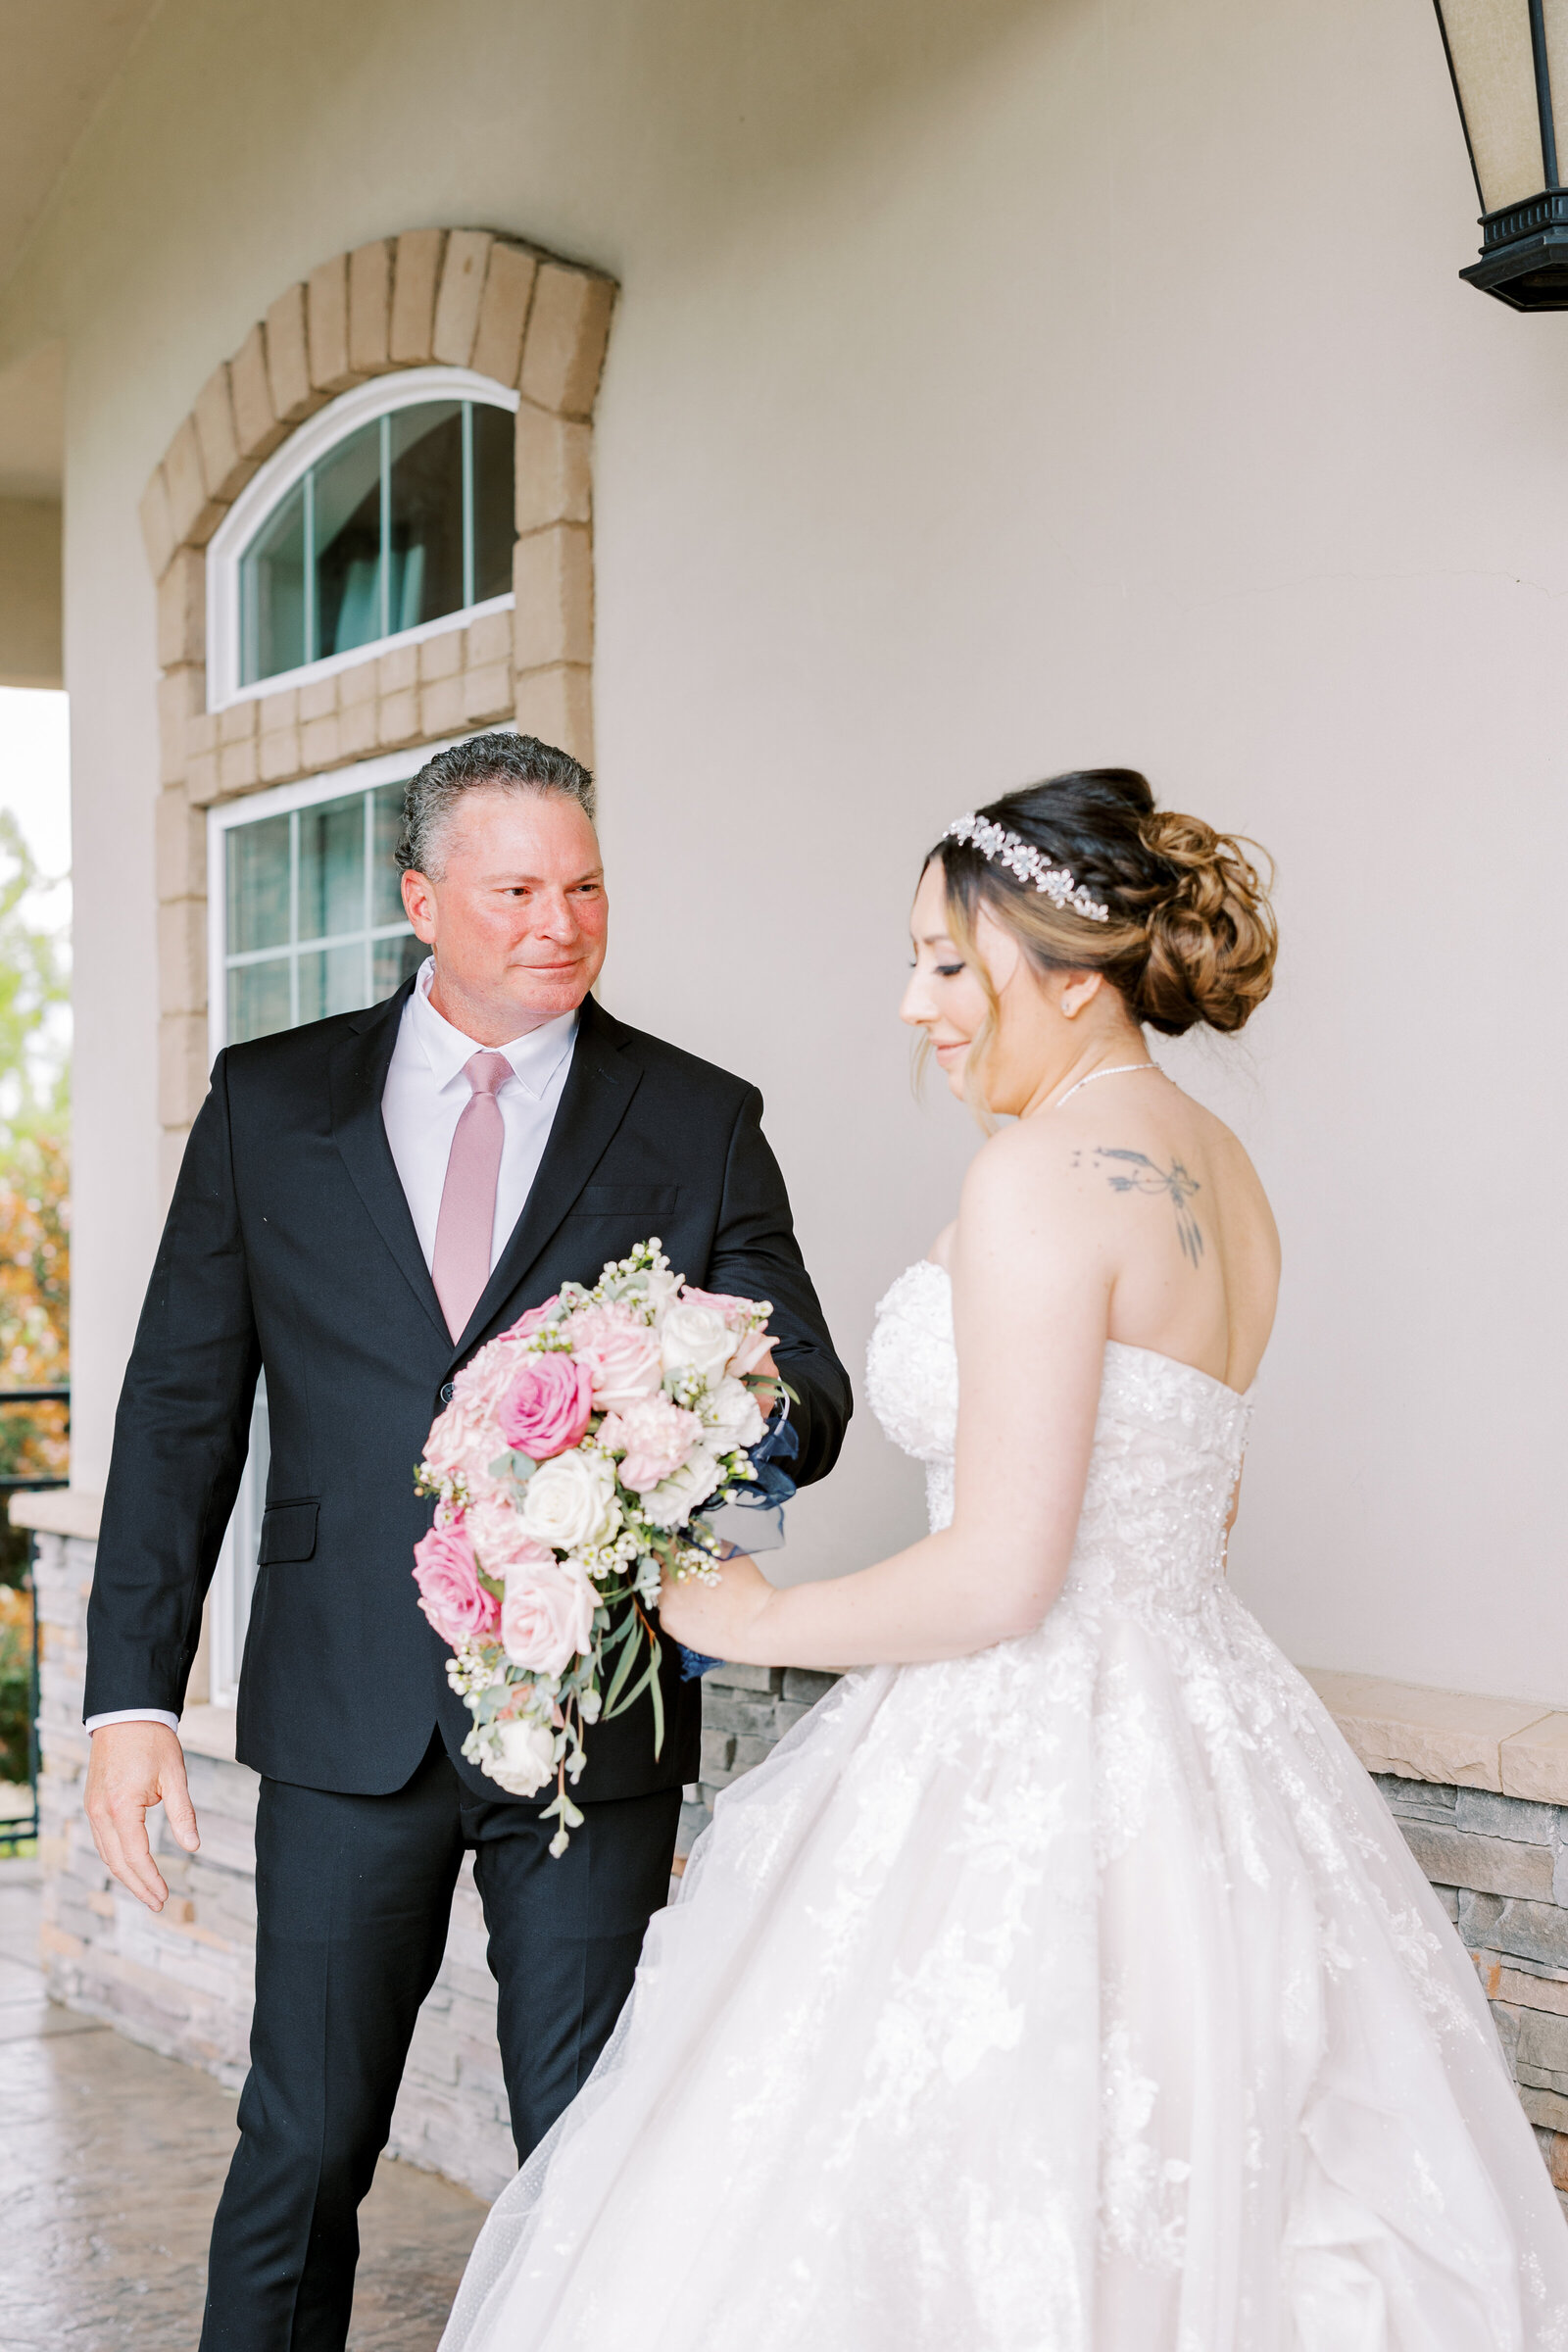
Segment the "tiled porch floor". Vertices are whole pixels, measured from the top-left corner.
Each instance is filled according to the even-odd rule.
[[[233,2097],[205,2074],[143,2049],[111,2031],[50,2003],[34,1962],[39,1896],[29,1865],[0,1864],[0,2328],[1,2352],[194,2352],[200,2328],[209,2227],[235,2137]],[[384,2161],[361,2217],[363,2244],[350,2352],[432,2352],[485,2207],[468,2193],[433,2176]]]

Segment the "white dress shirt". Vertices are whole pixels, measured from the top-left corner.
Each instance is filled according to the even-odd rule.
[[[450,1024],[428,1002],[434,961],[427,958],[406,1003],[381,1102],[387,1137],[426,1264],[433,1265],[436,1229],[449,1157],[457,1124],[472,1094],[463,1069],[470,1056],[484,1049]],[[574,1010],[548,1021],[498,1049],[514,1073],[497,1092],[504,1132],[490,1257],[493,1270],[519,1216],[540,1165],[570,1065],[578,1016]]]
[[[480,1045],[452,1026],[428,1002],[434,959],[424,960],[404,1008],[382,1098],[382,1115],[388,1142],[427,1266],[432,1265],[442,1191],[456,1126],[472,1094],[463,1068]],[[490,1258],[492,1272],[520,1214],[539,1168],[570,1066],[578,1017],[575,1010],[550,1020],[499,1049],[514,1072],[497,1092],[504,1133]],[[87,1732],[121,1721],[156,1721],[177,1731],[177,1718],[168,1711],[132,1708],[95,1715],[86,1721]]]

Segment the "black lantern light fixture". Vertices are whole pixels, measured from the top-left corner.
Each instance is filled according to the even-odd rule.
[[[1435,0],[1482,209],[1482,258],[1460,273],[1468,281],[1521,311],[1568,309],[1568,190],[1561,186],[1553,90],[1564,103],[1564,145],[1568,148],[1568,0]]]

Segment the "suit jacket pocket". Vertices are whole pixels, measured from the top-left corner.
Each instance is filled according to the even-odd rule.
[[[259,1566],[309,1560],[315,1553],[318,1506],[316,1500],[286,1502],[269,1505],[263,1515],[258,1560]]]
[[[656,1215],[668,1213],[676,1207],[680,1187],[673,1185],[590,1183],[584,1186],[572,1203],[572,1211],[579,1213],[610,1215],[649,1214]]]

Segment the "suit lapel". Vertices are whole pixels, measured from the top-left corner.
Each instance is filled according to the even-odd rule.
[[[582,1006],[571,1065],[542,1160],[523,1208],[454,1353],[460,1357],[472,1348],[525,1279],[577,1198],[624,1117],[643,1074],[622,1026],[588,998]]]
[[[382,1112],[382,1098],[407,998],[414,984],[412,978],[387,1002],[370,1009],[336,1051],[328,1069],[333,1139],[358,1192],[391,1254],[447,1347],[452,1345],[386,1136]]]

